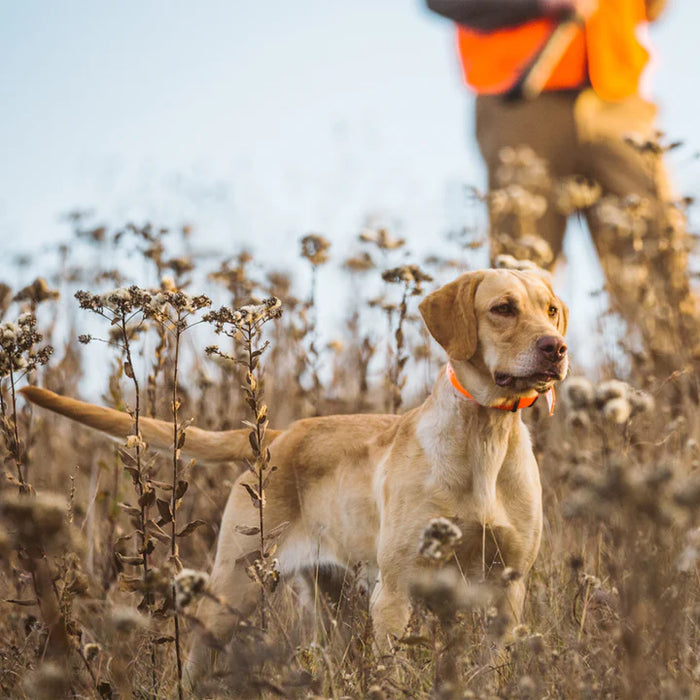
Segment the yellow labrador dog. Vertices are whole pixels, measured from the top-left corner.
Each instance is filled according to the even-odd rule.
[[[523,574],[508,587],[508,602],[515,620],[521,614],[527,574],[538,552],[542,525],[541,485],[529,435],[517,409],[528,406],[567,374],[568,360],[564,341],[568,312],[542,273],[498,269],[467,273],[425,297],[419,309],[432,336],[447,353],[448,363],[437,379],[433,392],[422,405],[402,415],[352,415],[300,419],[284,431],[270,431],[272,464],[278,466],[267,487],[266,519],[268,529],[287,522],[279,540],[278,555],[282,574],[325,563],[345,566],[363,560],[379,571],[371,603],[375,637],[380,647],[405,630],[410,614],[409,581],[420,566],[418,550],[422,532],[432,518],[443,517],[457,521],[464,534],[456,555],[465,573],[481,572],[487,546],[496,550],[500,563]],[[258,524],[258,514],[242,484],[252,477],[246,472],[233,487],[223,517],[210,589],[244,615],[250,614],[260,594],[246,573],[243,561],[258,550],[258,538],[243,533]],[[31,401],[115,436],[124,437],[133,424],[127,414],[70,399],[30,386],[23,393]],[[184,451],[203,460],[244,459],[251,456],[246,430],[210,432],[188,427]],[[198,613],[206,628],[225,641],[237,620],[213,600],[204,600]],[[155,447],[169,447],[173,432],[169,423],[141,418],[143,438]],[[185,670],[192,683],[211,663],[206,645],[196,643]]]

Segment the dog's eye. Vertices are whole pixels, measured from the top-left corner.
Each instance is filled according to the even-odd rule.
[[[516,307],[510,302],[503,302],[505,303],[498,304],[494,306],[490,309],[493,313],[504,316],[515,315],[516,311]]]
[[[558,309],[555,305],[550,305],[548,311],[549,316],[553,318],[555,318],[558,314]]]

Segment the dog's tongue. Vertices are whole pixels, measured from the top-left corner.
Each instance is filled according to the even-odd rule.
[[[502,387],[509,386],[513,381],[513,376],[508,374],[500,373],[495,373],[495,381],[497,385]]]

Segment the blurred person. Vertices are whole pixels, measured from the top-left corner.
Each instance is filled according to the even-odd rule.
[[[504,252],[523,257],[523,243],[529,243],[537,263],[551,269],[560,255],[568,216],[577,210],[584,214],[601,262],[612,307],[626,320],[628,329],[636,335],[637,357],[660,374],[677,370],[680,351],[698,356],[698,326],[695,300],[689,285],[687,254],[690,247],[682,210],[673,200],[655,128],[656,106],[640,96],[640,80],[650,55],[638,38],[646,24],[656,19],[666,4],[666,0],[426,0],[429,9],[457,23],[457,47],[466,84],[476,93],[476,138],[488,171],[491,259]],[[547,242],[548,246],[530,245],[535,236]]]

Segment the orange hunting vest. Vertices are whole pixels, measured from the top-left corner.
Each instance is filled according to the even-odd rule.
[[[577,34],[545,85],[546,90],[576,88],[589,83],[600,97],[607,100],[620,100],[637,92],[640,74],[648,60],[648,53],[638,40],[636,34],[637,25],[647,20],[645,0],[600,0],[599,7]],[[458,46],[465,80],[470,87],[480,94],[496,94],[504,92],[512,86],[554,29],[556,22],[550,18],[534,19],[522,25],[489,32],[480,32],[458,24]]]

